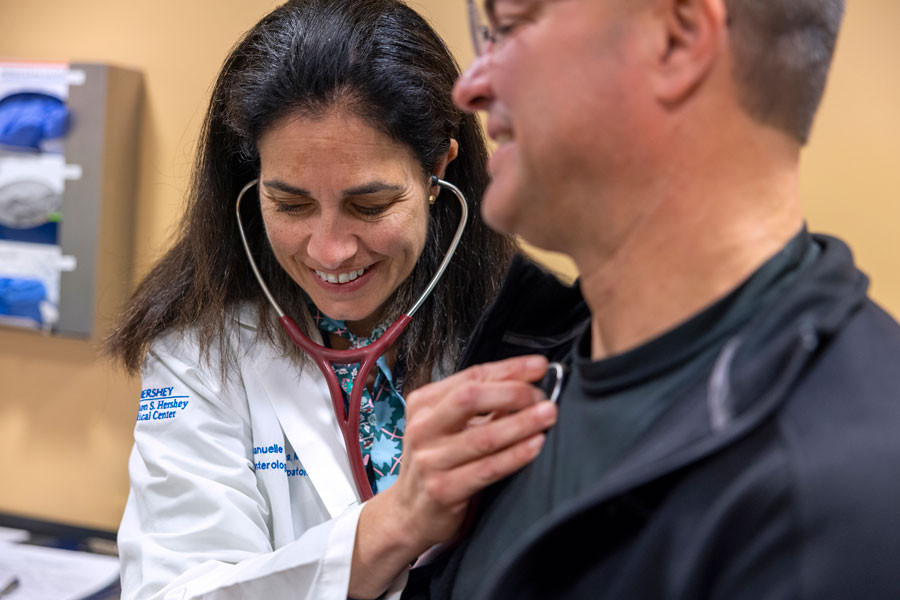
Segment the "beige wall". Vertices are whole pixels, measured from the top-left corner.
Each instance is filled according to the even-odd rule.
[[[850,0],[832,74],[810,145],[803,158],[801,188],[811,229],[838,235],[850,242],[859,265],[872,279],[871,294],[896,318],[900,318],[900,35],[900,2],[876,0]]]
[[[229,47],[245,29],[276,4],[276,0],[96,0],[27,2],[0,0],[0,58],[101,61],[137,67],[145,74],[146,105],[143,120],[135,239],[136,273],[142,275],[164,247],[180,210],[193,148],[210,85]],[[115,528],[127,493],[126,465],[139,385],[97,358],[97,343],[46,337],[0,328],[0,494],[0,509],[87,525]],[[849,8],[830,87],[803,168],[803,192],[812,228],[839,234],[850,241],[863,268],[874,277],[873,293],[894,315],[900,315],[900,257],[896,240],[900,225],[900,73],[900,3],[877,0],[854,0]],[[463,0],[420,0],[411,2],[436,24],[464,65],[472,58],[465,25]],[[558,268],[572,272],[565,259],[550,258]]]

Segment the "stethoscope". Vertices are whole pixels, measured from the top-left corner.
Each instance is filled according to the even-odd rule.
[[[411,308],[399,317],[378,339],[367,346],[355,349],[337,350],[316,343],[306,336],[275,300],[263,279],[253,257],[243,228],[240,213],[240,202],[247,191],[258,184],[259,180],[255,179],[246,184],[239,193],[235,204],[239,233],[251,268],[266,298],[277,314],[280,324],[294,344],[312,357],[326,380],[334,410],[348,456],[354,481],[362,502],[370,499],[373,495],[362,457],[358,436],[360,409],[362,394],[369,373],[379,358],[401,334],[411,321],[413,315],[427,299],[444,273],[456,250],[466,226],[468,215],[467,201],[461,191],[453,184],[432,176],[430,185],[449,189],[460,202],[461,211],[459,224],[443,260],[425,289]],[[332,365],[360,363],[360,367],[350,393],[347,410],[345,411],[343,393]],[[558,363],[551,363],[547,372],[555,375],[555,381],[549,398],[555,402],[559,395],[563,380],[563,367]]]

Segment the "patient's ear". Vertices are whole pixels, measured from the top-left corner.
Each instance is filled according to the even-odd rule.
[[[656,63],[653,78],[653,90],[659,100],[666,104],[679,104],[691,95],[704,81],[711,71],[715,63],[721,56],[727,42],[726,29],[726,9],[724,0],[658,0],[656,16],[659,20]]]

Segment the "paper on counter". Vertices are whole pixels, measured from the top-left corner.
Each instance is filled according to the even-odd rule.
[[[0,563],[5,571],[18,577],[19,585],[1,600],[77,600],[91,596],[117,583],[119,576],[118,558],[114,557],[31,545],[0,543]]]

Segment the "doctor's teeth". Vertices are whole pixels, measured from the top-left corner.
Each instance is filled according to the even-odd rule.
[[[360,276],[365,272],[365,268],[348,272],[336,274],[325,273],[325,272],[318,270],[315,271],[318,276],[324,281],[335,284],[343,284],[354,280]]]

